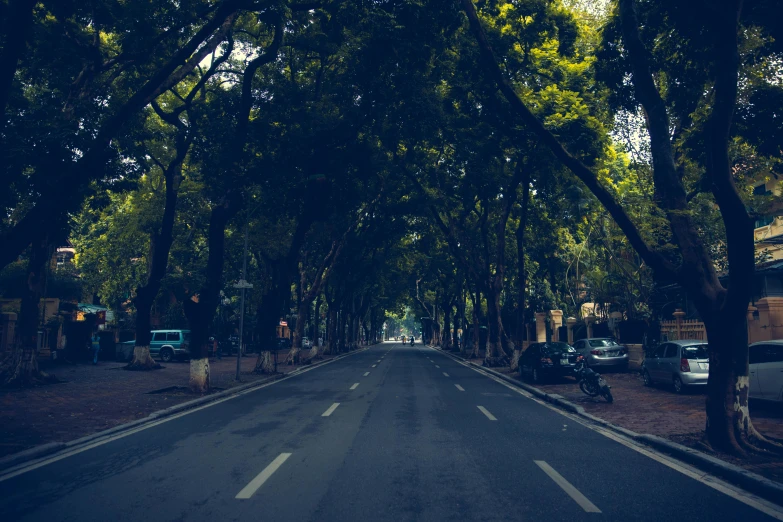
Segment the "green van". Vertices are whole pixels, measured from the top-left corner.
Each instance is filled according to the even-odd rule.
[[[151,332],[152,336],[150,344],[150,352],[153,357],[158,356],[164,362],[168,362],[177,357],[189,356],[190,330],[156,330]]]

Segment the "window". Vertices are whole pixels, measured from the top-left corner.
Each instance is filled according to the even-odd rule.
[[[153,334],[153,341],[165,341],[166,339],[166,333],[164,332],[158,332]]]
[[[547,355],[553,355],[566,353],[570,352],[574,352],[574,348],[566,343],[556,342],[545,344],[543,352]]]
[[[616,342],[610,339],[594,339],[589,341],[590,346],[593,347],[600,347],[617,346]]]
[[[663,357],[666,358],[670,358],[677,357],[678,353],[678,346],[670,343],[666,345],[665,355],[664,353]]]
[[[654,353],[654,357],[658,357],[660,358],[664,357],[665,353],[666,347],[670,345],[667,344],[662,344],[656,349]]]
[[[763,362],[763,351],[766,345],[757,345],[749,347],[749,364],[755,364]]]
[[[760,228],[766,226],[770,224],[774,221],[774,217],[766,217],[756,220],[755,223],[754,228]]]
[[[180,336],[179,332],[168,332],[166,335],[166,340],[169,341],[173,341],[177,342],[180,340]]]
[[[750,364],[783,362],[783,345],[771,344],[766,344],[764,345],[758,345],[750,349],[749,356],[749,362]]]
[[[686,346],[682,347],[682,357],[690,360],[697,359],[709,359],[708,350],[708,346],[705,344],[699,344],[701,345]]]

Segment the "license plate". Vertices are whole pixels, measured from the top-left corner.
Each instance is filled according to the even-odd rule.
[[[568,359],[566,358],[562,358],[560,362],[561,365],[568,365],[569,363]]]
[[[697,363],[699,364],[699,368],[703,370],[709,370],[709,363]]]
[[[610,351],[605,353],[607,354],[605,355],[612,356],[617,356],[618,354],[618,352],[616,351]]]

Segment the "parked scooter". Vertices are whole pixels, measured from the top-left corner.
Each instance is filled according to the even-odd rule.
[[[574,370],[581,390],[588,396],[595,397],[599,395],[603,396],[608,403],[613,403],[613,398],[610,387],[600,375],[585,365],[584,359],[581,355],[577,360],[576,366]]]

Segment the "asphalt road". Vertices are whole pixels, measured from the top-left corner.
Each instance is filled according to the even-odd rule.
[[[716,489],[596,431],[436,351],[424,347],[385,343],[322,367],[156,425],[0,481],[0,520],[5,521],[281,521],[346,522],[401,521],[634,520],[734,521],[783,520],[783,510],[776,513],[730,491]]]

